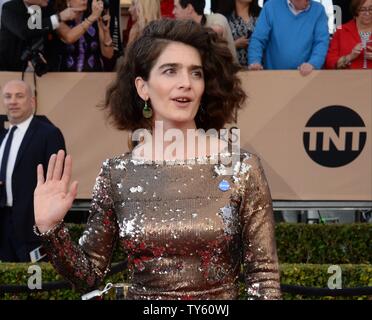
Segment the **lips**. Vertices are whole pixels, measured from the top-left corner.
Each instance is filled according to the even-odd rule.
[[[182,108],[189,106],[192,101],[192,99],[188,97],[175,97],[177,98],[173,98],[172,101],[174,101],[176,106]]]
[[[171,100],[182,103],[187,103],[192,101],[192,99],[188,97],[184,96],[181,96],[179,97],[174,98]]]

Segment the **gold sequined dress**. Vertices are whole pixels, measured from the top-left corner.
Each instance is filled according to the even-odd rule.
[[[232,172],[228,173],[220,158],[195,159],[194,163],[144,162],[131,159],[131,155],[127,154],[107,160],[103,164],[94,188],[90,214],[86,228],[77,245],[72,242],[68,231],[63,222],[42,237],[50,259],[57,270],[76,287],[88,289],[100,284],[110,265],[113,248],[118,240],[128,255],[128,264],[131,276],[131,286],[128,292],[128,299],[236,299],[238,295],[238,279],[240,272],[244,273],[247,291],[250,297],[256,299],[276,299],[281,297],[278,264],[274,234],[274,223],[271,197],[261,164],[257,156],[247,153],[241,153]]]

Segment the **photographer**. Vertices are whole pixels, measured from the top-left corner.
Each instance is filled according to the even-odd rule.
[[[48,0],[12,0],[3,5],[1,18],[0,41],[0,71],[25,71],[30,64],[39,76],[49,70],[48,66],[50,62],[49,60],[56,55],[50,51],[46,41],[48,36],[53,30],[57,29],[62,22],[74,19],[77,13],[73,8],[67,8],[56,15],[48,4]]]

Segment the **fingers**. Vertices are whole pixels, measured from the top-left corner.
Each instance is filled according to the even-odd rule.
[[[259,70],[263,70],[263,66],[261,64],[257,63],[254,63],[248,66],[249,70],[257,71]]]
[[[37,167],[37,186],[38,186],[44,183],[44,172],[42,164],[39,164]]]
[[[69,191],[66,196],[66,197],[71,203],[73,202],[77,195],[78,186],[78,182],[76,181],[74,181],[71,185]]]
[[[46,181],[48,181],[52,179],[53,173],[55,167],[56,157],[57,157],[56,154],[52,154],[52,155],[49,160],[47,172],[46,179]]]
[[[61,178],[64,162],[65,154],[64,150],[59,150],[57,154],[56,162],[54,170],[52,175],[52,179],[55,180],[60,180]]]
[[[69,183],[71,178],[72,170],[72,160],[71,155],[67,155],[65,159],[64,166],[63,175],[61,180],[66,184],[66,187]]]

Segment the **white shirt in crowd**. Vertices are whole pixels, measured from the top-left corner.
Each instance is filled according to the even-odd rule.
[[[19,124],[17,124],[17,128],[14,132],[8,159],[6,174],[6,186],[7,202],[7,206],[13,206],[12,187],[12,176],[17,156],[19,149],[25,134],[33,118],[33,115],[23,122]],[[8,132],[4,138],[1,144],[0,149],[0,167],[3,158],[4,150],[12,126],[10,126]]]
[[[331,0],[313,0],[319,2],[324,6],[325,10],[326,13],[328,17],[328,21],[329,33],[332,34],[334,33],[335,29],[335,17],[334,12],[333,1]]]

